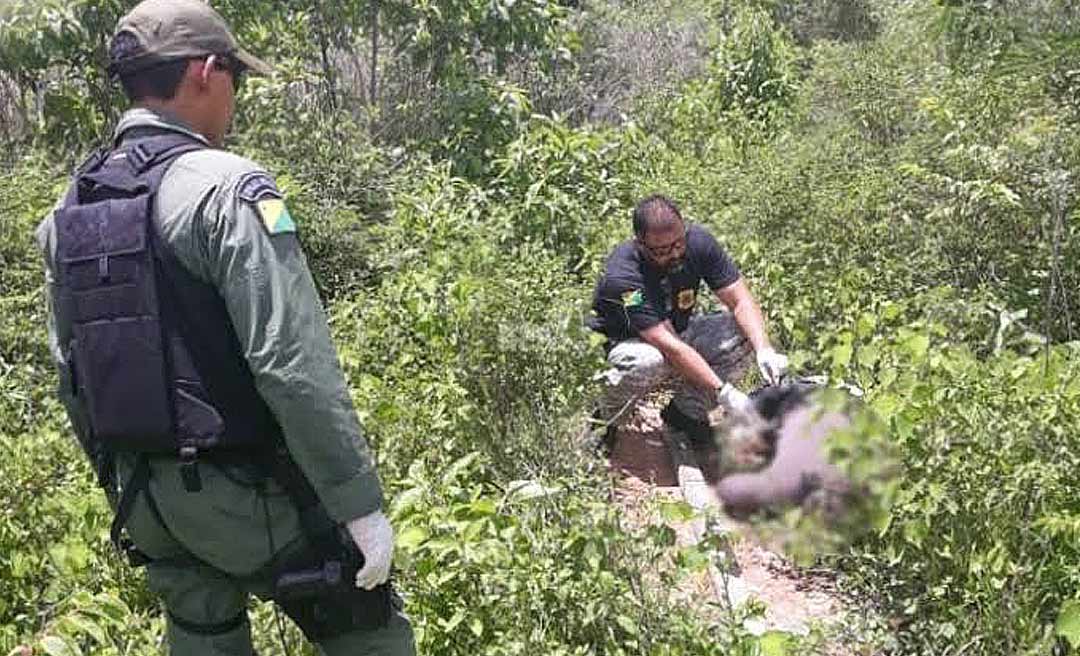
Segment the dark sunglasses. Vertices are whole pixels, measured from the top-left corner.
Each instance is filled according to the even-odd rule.
[[[246,66],[236,58],[229,54],[215,54],[213,66],[216,70],[228,71],[232,79],[234,90],[238,90],[242,85],[246,70]]]

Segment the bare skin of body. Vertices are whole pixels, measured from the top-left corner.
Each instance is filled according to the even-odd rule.
[[[850,491],[850,484],[841,472],[827,461],[825,443],[830,433],[848,426],[848,418],[837,412],[822,412],[811,406],[807,405],[795,409],[785,416],[779,428],[775,429],[774,455],[766,466],[756,471],[743,471],[723,477],[717,484],[717,491],[728,514],[737,517],[745,517],[762,510],[780,509],[802,504],[806,509],[823,510],[828,516],[843,512],[843,499]],[[760,451],[760,428],[738,428],[733,432],[748,431],[747,437],[734,436],[733,444],[749,444],[743,451],[751,451],[749,456],[740,451],[727,460],[746,462]]]

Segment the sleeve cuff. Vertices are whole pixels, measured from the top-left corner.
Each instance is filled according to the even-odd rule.
[[[635,337],[640,338],[640,334],[642,331],[647,330],[663,323],[664,319],[660,317],[650,315],[647,317],[639,316],[630,321],[629,325]]]
[[[380,483],[374,472],[363,472],[342,482],[318,491],[320,499],[331,519],[341,524],[382,509],[384,500]]]
[[[714,293],[719,292],[740,281],[742,278],[741,272],[736,271],[734,277],[720,278],[706,281],[710,288]]]

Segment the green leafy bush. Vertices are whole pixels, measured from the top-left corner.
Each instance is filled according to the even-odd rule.
[[[740,144],[769,133],[775,122],[780,119],[794,99],[797,82],[796,52],[788,36],[769,13],[749,4],[716,9],[721,29],[711,53],[712,59],[702,78],[691,80],[674,100],[663,99],[654,110],[661,119],[656,127],[663,131],[673,148],[695,148],[697,156],[702,157],[713,140],[721,138],[733,139]]]
[[[673,556],[670,526],[628,527],[608,503],[611,484],[575,439],[593,396],[601,353],[583,326],[592,284],[609,248],[629,235],[629,210],[638,196],[658,190],[677,198],[689,219],[709,225],[735,257],[770,317],[771,334],[799,370],[862,389],[866,412],[834,446],[848,471],[875,493],[844,536],[818,536],[796,515],[793,549],[841,569],[846,587],[875,602],[897,628],[891,642],[898,653],[1043,653],[1077,638],[1080,371],[1075,319],[1080,227],[1073,173],[1080,158],[1068,47],[1049,55],[1031,25],[1058,39],[1054,20],[1070,16],[1050,3],[873,3],[873,31],[805,38],[788,34],[860,3],[830,3],[812,17],[805,3],[734,2],[679,5],[714,59],[698,80],[664,87],[620,128],[594,129],[530,113],[539,106],[513,82],[514,58],[525,52],[552,63],[605,40],[588,33],[571,48],[562,8],[549,3],[455,4],[460,14],[439,16],[435,6],[387,7],[387,29],[445,84],[436,104],[403,107],[400,116],[435,120],[440,131],[393,136],[378,127],[391,119],[323,68],[320,48],[303,37],[324,17],[315,6],[223,2],[246,39],[272,49],[282,65],[275,77],[245,86],[233,145],[274,172],[299,223],[356,403],[378,457],[401,540],[400,579],[425,652],[461,654],[758,654],[793,648],[786,636],[749,637],[739,625],[751,608],[711,623],[671,600],[665,588],[711,556],[710,550]],[[122,565],[106,542],[107,510],[56,403],[44,330],[41,266],[29,235],[64,186],[63,174],[79,155],[69,144],[95,138],[115,101],[89,94],[76,75],[90,64],[91,37],[64,33],[76,12],[120,7],[81,0],[62,4],[57,25],[44,29],[45,9],[0,35],[0,72],[62,93],[34,134],[41,147],[9,159],[0,173],[0,393],[0,473],[5,481],[0,556],[0,653],[24,643],[46,653],[156,653],[162,622],[137,573]],[[364,5],[343,2],[326,61],[367,43]],[[274,654],[269,606],[254,607],[260,651]],[[65,60],[39,56],[54,31],[75,54]],[[627,19],[637,11],[631,3],[603,13]],[[960,22],[934,33],[945,11]],[[988,29],[999,35],[984,43],[970,37]],[[475,47],[495,59],[468,60]],[[670,558],[680,567],[656,572]]]

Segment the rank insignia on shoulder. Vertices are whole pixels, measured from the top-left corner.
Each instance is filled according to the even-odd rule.
[[[238,194],[241,200],[254,204],[264,226],[271,235],[296,232],[297,228],[284,202],[282,193],[278,190],[272,178],[264,172],[257,171],[245,175],[240,181],[238,187]]]
[[[644,304],[644,298],[641,290],[630,290],[625,292],[621,295],[623,306],[628,308],[639,306]]]

